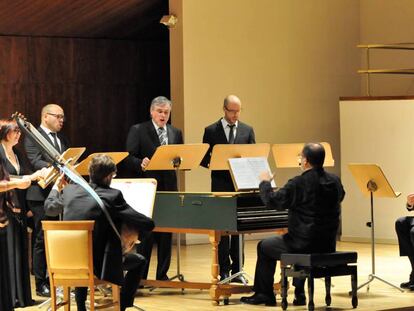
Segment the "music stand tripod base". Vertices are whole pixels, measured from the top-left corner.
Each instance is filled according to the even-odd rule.
[[[370,196],[370,213],[371,220],[368,224],[371,229],[371,246],[372,272],[368,277],[368,281],[357,287],[357,291],[366,285],[368,292],[370,283],[376,279],[402,292],[404,291],[397,286],[375,275],[375,234],[374,211],[374,195],[377,197],[383,197],[394,198],[398,197],[401,193],[395,192],[381,169],[378,165],[374,164],[350,163],[348,166],[362,193]]]

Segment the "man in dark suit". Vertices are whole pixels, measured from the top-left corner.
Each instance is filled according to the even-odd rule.
[[[34,229],[33,234],[34,238],[33,253],[33,272],[35,276],[36,290],[37,295],[42,296],[50,296],[49,283],[47,276],[47,270],[43,234],[41,225],[41,221],[45,219],[44,206],[44,202],[50,191],[51,187],[43,189],[36,184],[28,189],[26,197],[28,202],[28,206],[33,214]],[[59,105],[53,104],[48,104],[42,108],[41,115],[41,124],[37,129],[55,148],[58,152],[62,153],[67,149],[69,145],[68,141],[60,132],[63,126],[65,118],[63,109]],[[47,167],[51,165],[50,159],[35,143],[30,137],[26,137],[24,142],[25,150],[34,170],[38,170]]]
[[[410,262],[411,268],[411,272],[408,281],[401,283],[400,286],[401,288],[408,289],[414,291],[414,216],[404,216],[397,219],[395,224],[395,228],[397,235],[399,243],[399,248],[400,256],[407,256]],[[407,202],[406,207],[409,212],[414,211],[414,194],[409,194],[407,197]]]
[[[223,110],[224,116],[218,121],[205,128],[203,139],[203,143],[208,143],[210,147],[201,164],[203,167],[208,167],[210,162],[212,149],[216,144],[255,144],[255,135],[252,127],[239,121],[241,109],[241,101],[236,95],[229,95],[224,100]],[[241,259],[239,257],[239,235],[233,235],[231,236],[223,236],[220,241],[218,251],[220,270],[220,276],[222,280],[228,277],[231,269],[232,274],[239,272],[239,264]],[[231,176],[229,171],[211,171],[211,191],[216,192],[231,192],[235,191]],[[238,282],[243,282],[242,277],[237,277],[232,280]],[[232,261],[230,264],[230,257]]]
[[[127,139],[126,148],[129,153],[127,163],[129,167],[129,171],[139,178],[155,178],[157,181],[157,191],[177,191],[177,177],[175,171],[144,171],[158,146],[169,144],[183,144],[183,139],[181,131],[167,123],[170,117],[172,102],[165,97],[160,96],[153,99],[151,103],[150,110],[151,120],[143,123],[134,125],[130,128]],[[158,261],[157,265],[156,280],[168,280],[167,273],[170,265],[171,257],[171,253],[172,233],[167,233],[151,232],[146,236],[141,238],[141,243],[136,250],[148,259],[146,268],[142,277],[147,278],[148,271],[153,244],[155,239],[158,245],[157,254]]]
[[[336,248],[336,236],[339,224],[340,206],[345,194],[344,189],[338,176],[325,172],[323,166],[325,155],[324,147],[318,143],[309,143],[304,146],[301,155],[301,167],[304,172],[290,180],[285,186],[274,192],[270,182],[273,177],[267,172],[263,172],[260,177],[262,181],[259,186],[261,198],[266,205],[281,210],[288,209],[288,233],[263,240],[257,245],[257,259],[253,291],[256,293],[249,297],[242,297],[241,302],[254,305],[263,304],[271,306],[277,305],[273,289],[274,277],[277,262],[280,258],[282,253],[315,253],[334,252]],[[293,305],[306,305],[306,300],[304,289],[304,280],[294,278],[293,283],[295,287],[295,297],[293,301]]]
[[[128,253],[123,256],[123,247],[125,243],[121,245],[121,241],[110,224],[102,209],[96,201],[82,186],[75,184],[65,185],[64,180],[60,179],[53,188],[45,202],[46,215],[55,216],[63,212],[63,220],[95,220],[93,235],[93,258],[95,275],[99,278],[121,286],[121,311],[132,306],[145,263],[145,258],[138,254]],[[109,187],[116,172],[116,165],[108,155],[97,155],[92,159],[89,167],[90,185],[102,200],[119,233],[125,226],[134,232],[151,230],[155,227],[151,219],[133,209],[124,199],[121,191]],[[87,293],[87,288],[76,288],[76,299],[78,311],[86,311],[85,304]],[[127,271],[125,278],[123,272]]]

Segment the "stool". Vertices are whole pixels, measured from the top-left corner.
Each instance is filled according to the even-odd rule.
[[[352,299],[352,305],[354,309],[358,306],[357,289],[357,267],[355,263],[357,262],[357,252],[335,252],[331,253],[299,254],[289,253],[281,254],[282,288],[281,292],[282,298],[282,309],[286,310],[288,305],[287,300],[287,277],[308,278],[308,295],[309,301],[308,306],[308,310],[314,311],[314,303],[313,299],[314,293],[314,278],[325,278],[325,285],[326,291],[325,302],[328,307],[331,303],[331,297],[330,293],[331,285],[331,277],[336,276],[351,275]]]

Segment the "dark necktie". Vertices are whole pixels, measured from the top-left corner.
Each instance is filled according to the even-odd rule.
[[[53,139],[53,143],[55,148],[59,153],[61,152],[57,139],[57,134],[53,132],[50,132],[50,136],[51,135]]]
[[[235,139],[234,135],[234,131],[233,130],[235,126],[235,124],[229,124],[227,125],[230,129],[228,143],[230,144],[234,144]]]
[[[167,143],[167,134],[165,129],[161,127],[159,127],[158,130],[158,135],[160,143],[160,145],[166,145]]]

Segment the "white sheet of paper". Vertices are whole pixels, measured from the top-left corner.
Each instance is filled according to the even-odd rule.
[[[255,189],[259,188],[260,181],[259,176],[262,171],[268,171],[271,175],[270,167],[266,158],[264,157],[252,157],[250,158],[235,158],[229,159],[230,169],[231,169],[236,183],[239,190]],[[271,183],[272,187],[275,188],[276,186],[274,178]]]
[[[135,182],[127,181],[129,182],[122,181],[118,181],[114,179],[111,185],[112,188],[119,189],[122,193],[126,202],[135,210],[142,214],[146,215],[148,217],[152,218],[154,202],[155,199],[156,185],[151,182]]]

